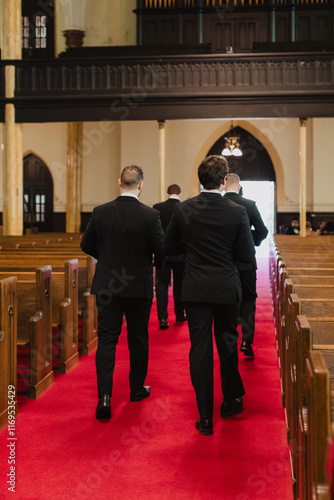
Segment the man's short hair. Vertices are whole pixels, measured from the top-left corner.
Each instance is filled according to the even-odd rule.
[[[135,165],[131,165],[124,168],[121,174],[120,178],[122,187],[125,187],[133,189],[134,187],[138,186],[140,182],[142,182],[144,177],[143,174],[141,167]]]
[[[181,190],[180,186],[176,184],[171,184],[173,185],[168,186],[167,190],[167,194],[170,195],[179,195],[181,194]]]
[[[238,187],[238,186],[240,182],[240,178],[237,174],[233,173],[228,173],[226,176],[226,189],[228,189],[231,187]]]
[[[228,163],[225,157],[221,155],[210,155],[203,160],[198,168],[198,177],[200,182],[205,189],[215,189],[219,188],[223,180],[226,176],[229,171]]]

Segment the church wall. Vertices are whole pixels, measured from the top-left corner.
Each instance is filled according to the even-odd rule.
[[[166,187],[172,183],[180,183],[183,193],[183,199],[196,195],[198,190],[197,168],[200,162],[206,155],[213,144],[224,134],[229,130],[230,122],[225,120],[178,120],[176,121],[167,121],[165,125],[166,135]],[[284,123],[273,120],[234,120],[234,126],[238,125],[248,130],[261,141],[268,151],[275,167],[278,186],[277,193],[278,210],[289,211],[299,210],[299,119],[285,119]],[[157,201],[159,196],[159,139],[157,122],[149,124],[145,122],[123,122],[122,127],[122,143],[127,145],[122,150],[122,160],[132,157],[132,148],[135,148],[134,154],[150,177],[156,177],[155,194],[152,190],[149,198],[145,193],[146,203],[153,203]],[[136,145],[138,138],[141,143],[140,150]],[[150,149],[146,150],[146,144]]]
[[[159,129],[157,121],[108,122],[88,122],[84,124],[83,139],[82,213],[89,214],[95,206],[115,198],[119,193],[117,181],[122,168],[133,163],[140,165],[144,171],[144,188],[140,200],[151,206],[159,200]],[[165,122],[166,144],[166,187],[173,182],[181,185],[184,200],[198,193],[197,167],[216,140],[229,130],[230,122],[226,120],[177,120]],[[277,212],[288,218],[299,211],[299,150],[300,128],[298,119],[287,119],[280,122],[269,120],[234,120],[234,126],[238,125],[250,131],[266,147],[275,167],[277,183]],[[318,119],[307,120],[307,212],[326,213],[334,212],[332,188],[334,184],[334,170],[331,166],[334,155],[334,119]],[[67,125],[63,123],[50,123],[46,124],[23,124],[23,154],[31,152],[40,157],[50,169],[54,183],[54,212],[59,213],[66,213],[66,163]],[[2,154],[0,155],[0,212],[3,204]],[[0,123],[0,140],[2,145],[3,127]]]
[[[121,122],[101,121],[103,122],[90,122],[84,124],[83,137],[82,196],[82,212],[91,212],[95,206],[107,202],[119,195],[119,190],[117,183],[121,169]]]
[[[313,148],[313,162],[315,166],[314,173],[313,189],[314,205],[314,211],[334,211],[334,197],[333,193],[334,181],[334,169],[333,165],[334,157],[334,119],[330,118],[318,118],[313,120],[314,122],[313,131],[314,135]]]
[[[98,0],[98,9],[96,0],[86,0],[86,6],[85,23],[86,33],[84,39],[84,46],[106,46],[129,45],[136,45],[136,15],[132,12],[136,7],[136,0],[112,0]],[[64,22],[64,5],[60,2],[56,2],[56,54],[58,54],[66,49],[63,33],[65,27]]]
[[[23,155],[25,156],[31,152],[41,158],[50,170],[53,179],[54,187],[54,212],[66,212],[66,155],[67,133],[67,123],[49,123],[47,124],[23,124]]]
[[[121,169],[132,164],[137,164],[143,169],[144,175],[144,181],[143,190],[141,194],[141,201],[149,205],[152,205],[159,201],[159,133],[158,122],[147,121],[149,122],[122,122],[121,155]]]

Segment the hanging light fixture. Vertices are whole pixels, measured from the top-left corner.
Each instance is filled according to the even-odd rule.
[[[236,135],[232,133],[233,128],[233,122],[232,120],[230,129],[226,137],[225,138],[225,146],[223,152],[222,150],[222,155],[227,156],[242,156],[242,151],[240,150],[240,146],[239,142],[240,136]]]

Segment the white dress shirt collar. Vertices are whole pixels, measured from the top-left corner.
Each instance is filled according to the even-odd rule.
[[[133,193],[129,192],[124,192],[119,196],[126,196],[133,197],[137,199],[138,199],[138,196]]]
[[[209,193],[222,194],[222,193],[217,189],[208,190],[203,188],[201,192]]]

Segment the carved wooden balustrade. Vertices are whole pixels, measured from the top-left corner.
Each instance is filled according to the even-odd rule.
[[[334,116],[334,53],[291,54],[255,54],[163,56],[92,59],[73,60],[59,59],[43,61],[14,61],[16,68],[16,87],[15,98],[8,101],[16,104],[16,119],[23,122],[112,119],[116,120],[135,119],[227,117],[235,115],[253,117],[273,117],[278,106],[286,116]]]

